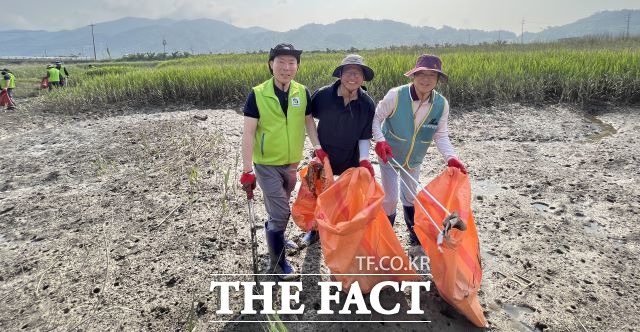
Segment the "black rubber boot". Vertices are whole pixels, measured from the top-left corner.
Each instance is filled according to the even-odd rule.
[[[280,231],[271,231],[265,228],[266,237],[271,260],[271,268],[275,267],[275,273],[279,274],[279,278],[284,281],[297,279],[300,276],[296,274],[294,269],[285,258],[286,251],[285,248],[285,241],[284,230]]]
[[[302,240],[303,242],[306,246],[310,246],[311,245],[319,240],[319,232],[316,230],[311,230],[304,235]]]
[[[387,216],[392,227],[394,226],[395,221],[396,217],[396,213],[392,213],[394,214],[388,215]]]
[[[420,243],[418,239],[414,230],[414,222],[415,208],[412,206],[403,206],[404,214],[404,219],[406,224],[409,231],[409,244],[413,246],[414,245],[419,245]]]

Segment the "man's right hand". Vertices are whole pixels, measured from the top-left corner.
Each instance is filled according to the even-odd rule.
[[[392,150],[389,144],[385,141],[381,141],[376,143],[375,150],[376,153],[379,157],[384,163],[388,163],[388,159],[393,157]]]
[[[243,188],[247,195],[247,199],[253,199],[254,195],[253,191],[256,187],[256,178],[254,174],[252,173],[247,172],[243,172],[240,178],[240,182]]]

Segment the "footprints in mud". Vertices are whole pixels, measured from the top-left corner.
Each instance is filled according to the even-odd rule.
[[[51,182],[57,180],[60,176],[60,175],[59,171],[53,171],[49,173],[48,174],[44,179],[43,181],[46,182]]]
[[[504,313],[509,322],[509,324],[514,331],[533,331],[538,332],[544,331],[550,327],[547,324],[539,321],[535,321],[532,326],[525,321],[530,321],[533,316],[540,311],[533,306],[526,303],[521,303],[513,304],[504,302],[497,298],[495,301],[488,304],[487,306],[490,311],[486,312],[490,315],[493,312],[497,312]]]
[[[530,204],[537,210],[542,212],[546,212],[550,209],[555,209],[555,207],[550,207],[549,204],[542,202],[537,202],[537,201]]]

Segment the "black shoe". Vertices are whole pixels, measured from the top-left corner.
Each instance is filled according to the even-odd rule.
[[[409,244],[412,246],[416,245],[420,245],[419,239],[418,238],[414,230],[414,224],[415,208],[412,206],[403,206],[404,214],[404,219],[408,229],[409,233]]]
[[[388,215],[387,216],[392,227],[394,226],[395,221],[396,217],[396,213],[392,213],[394,214]]]

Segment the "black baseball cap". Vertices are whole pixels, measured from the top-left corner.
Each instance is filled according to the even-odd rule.
[[[275,57],[281,55],[288,55],[293,56],[296,58],[298,65],[300,62],[300,56],[302,52],[302,50],[295,49],[295,47],[291,44],[283,43],[281,43],[270,49],[269,56],[269,61],[273,61]]]

